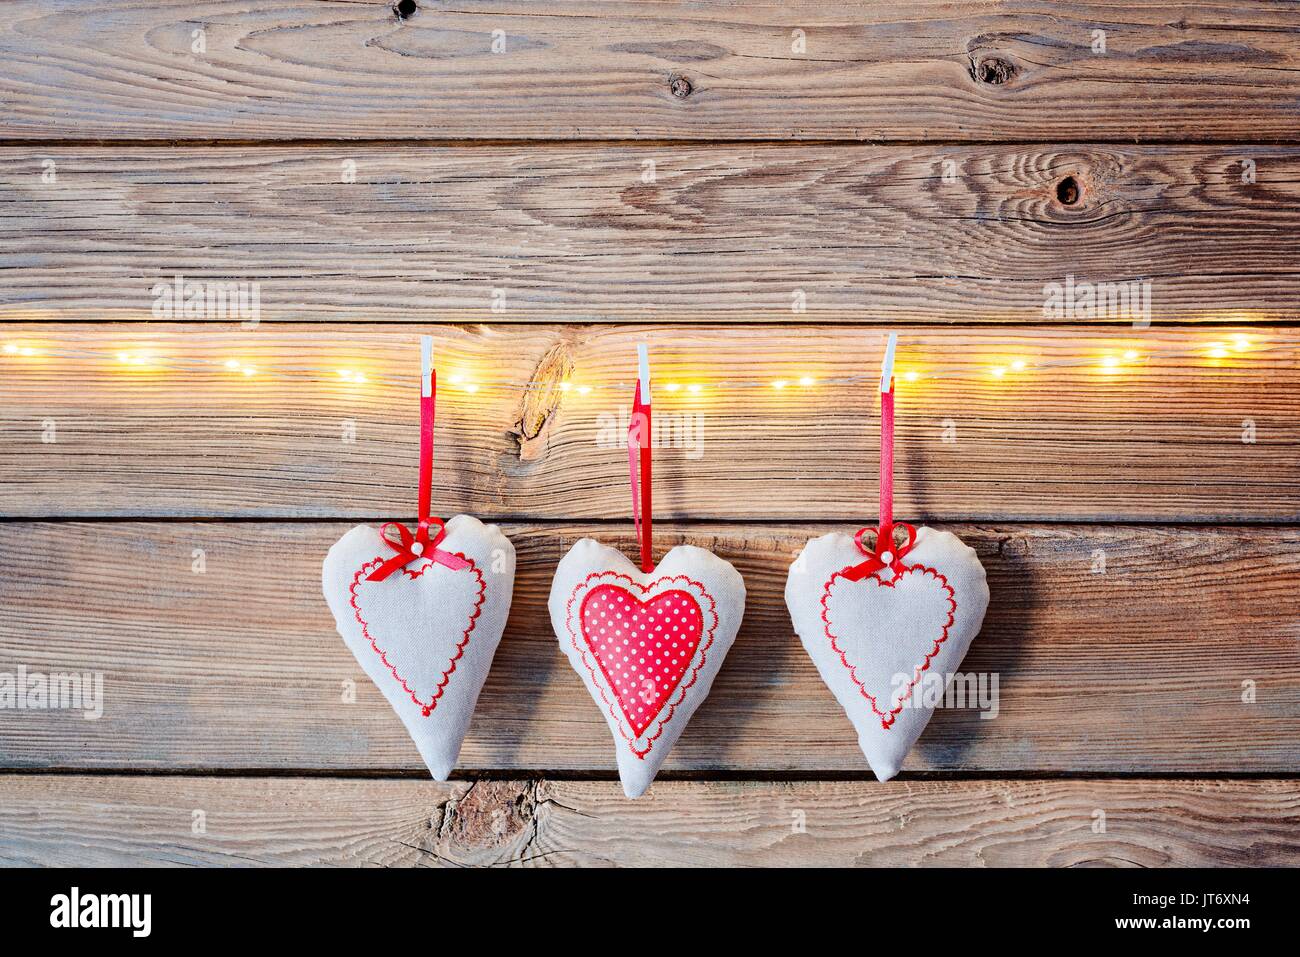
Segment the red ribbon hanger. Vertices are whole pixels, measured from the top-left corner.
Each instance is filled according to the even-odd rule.
[[[630,483],[632,494],[634,524],[640,548],[641,571],[648,573],[654,570],[652,555],[652,508],[651,415],[650,386],[647,347],[641,343],[638,347],[638,378],[628,432],[628,450]]]
[[[894,540],[893,501],[894,418],[894,387],[893,364],[897,335],[891,332],[887,345],[880,384],[881,409],[880,426],[879,523],[877,527],[866,526],[855,534],[855,544],[868,560],[842,571],[842,576],[853,581],[858,581],[886,566],[899,573],[902,569],[901,559],[915,545],[916,529],[908,523],[898,523],[908,534],[907,542],[896,546]],[[875,548],[869,548],[862,540],[867,533],[875,533]]]
[[[437,547],[446,534],[445,524],[441,519],[431,516],[431,496],[436,388],[436,374],[432,364],[432,336],[421,336],[422,367],[420,409],[420,445],[417,531],[413,534],[400,522],[386,522],[380,529],[381,537],[396,553],[366,577],[370,581],[383,581],[395,571],[420,558],[427,559],[455,570],[469,567],[469,563],[460,556]],[[431,539],[432,527],[438,529]],[[396,542],[390,534],[397,534]]]

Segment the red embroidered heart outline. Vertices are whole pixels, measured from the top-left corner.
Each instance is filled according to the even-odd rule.
[[[481,571],[473,560],[461,553],[453,553],[465,560],[478,581],[478,594],[468,624],[449,661],[448,666],[442,673],[436,690],[427,702],[422,700],[402,676],[372,635],[358,603],[357,588],[361,580],[386,560],[382,557],[378,557],[364,564],[356,573],[350,587],[351,598],[350,603],[355,612],[356,619],[361,626],[363,635],[414,703],[421,708],[422,716],[429,717],[433,712],[461,658],[480,617],[486,594],[486,583]],[[438,564],[426,559],[414,572],[405,567],[399,570],[401,574],[413,581]]]
[[[865,686],[858,676],[856,667],[848,661],[846,651],[838,646],[838,636],[833,633],[827,605],[834,583],[855,566],[850,566],[833,573],[825,584],[821,600],[824,629],[834,651],[839,654],[841,662],[849,671],[851,679],[879,718],[883,729],[888,731],[905,705],[922,673],[928,669],[932,660],[948,637],[950,629],[954,623],[957,604],[954,591],[946,577],[935,569],[919,565],[914,565],[898,571],[889,581],[884,581],[873,575],[852,584],[864,585],[870,581],[877,587],[894,588],[900,579],[915,573],[932,577],[939,582],[947,593],[949,606],[948,616],[941,633],[920,664],[914,668],[913,675],[896,706],[887,713],[880,709],[877,699]]]
[[[664,576],[643,586],[625,574],[609,571],[592,572],[574,588],[566,605],[566,625],[573,648],[577,651],[608,711],[633,754],[643,761],[683,700],[687,690],[694,685],[707,659],[707,653],[713,642],[718,622],[715,599],[702,583],[683,575]],[[597,669],[592,667],[589,640],[585,635],[580,636],[581,626],[575,632],[573,607],[580,591],[589,588],[593,580],[598,578],[609,579],[604,583],[625,591],[630,599],[646,605],[630,589],[637,588],[643,597],[665,583],[680,582],[700,590],[698,595],[685,589],[678,589],[694,599],[703,623],[701,640],[695,649],[687,681],[684,673],[640,732],[635,729],[615,694],[613,702],[606,692],[606,687],[613,691],[614,685],[598,658],[597,665],[605,683],[597,679]],[[647,737],[644,731],[657,722],[654,733]],[[699,594],[709,601],[706,610],[699,600]],[[645,748],[637,748],[637,742],[643,740]],[[624,725],[634,733],[630,737]]]

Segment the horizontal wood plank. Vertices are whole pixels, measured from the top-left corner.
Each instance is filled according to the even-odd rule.
[[[258,314],[263,321],[362,319],[408,322],[592,321],[1041,323],[1047,321],[1259,322],[1300,320],[1300,149],[1255,145],[1224,147],[982,146],[502,146],[494,149],[346,146],[246,149],[41,147],[0,149],[0,307],[0,319],[183,319],[155,312],[154,285],[175,279],[258,283]],[[1052,286],[1074,276],[1079,283],[1151,283],[1142,307],[1044,312]],[[236,316],[215,307],[193,317],[229,323]]]
[[[612,782],[494,781],[446,784],[405,780],[0,775],[0,861],[8,866],[659,866],[1297,866],[1300,852],[1293,821],[1300,810],[1300,786],[1294,781],[984,781],[859,783],[845,782],[658,782],[645,797],[630,803]]]
[[[0,670],[103,673],[103,717],[88,721],[81,710],[0,710],[0,765],[26,768],[419,770],[423,767],[401,724],[338,637],[320,592],[320,561],[347,524],[197,523],[0,523]],[[998,677],[997,715],[984,719],[975,708],[939,710],[904,770],[1052,772],[1290,772],[1300,765],[1300,528],[1170,528],[1067,526],[953,526],[980,554],[989,575],[992,605],[962,670]],[[668,771],[746,770],[867,772],[851,727],[794,636],[782,597],[789,564],[803,543],[831,526],[657,526],[660,549],[684,540],[712,548],[742,571],[748,592],[744,623],[713,690],[668,759]],[[608,727],[558,648],[545,607],[556,561],[584,533],[631,549],[626,527],[506,526],[520,554],[511,619],[460,758],[462,770],[614,770]]]
[[[390,1],[292,3],[281,0],[204,0],[141,4],[131,0],[13,1],[0,5],[0,85],[7,137],[113,138],[246,140],[321,136],[356,138],[786,138],[1014,140],[1101,137],[1126,141],[1196,134],[1206,138],[1295,140],[1300,59],[1290,5],[1227,0],[1212,6],[1151,0],[1061,5],[1039,0],[876,3],[829,0],[781,3],[569,2],[538,5],[517,0],[420,0],[415,16],[399,21]]]
[[[434,507],[498,517],[606,520],[627,516],[626,425],[637,342],[652,343],[659,447],[655,454],[655,513],[663,519],[851,520],[874,513],[878,436],[876,384],[884,333],[864,327],[625,327],[521,326],[441,327]],[[0,405],[0,513],[13,517],[390,517],[414,510],[418,452],[417,349],[415,333],[378,326],[263,327],[243,332],[198,325],[8,326],[8,345],[37,350],[33,356],[0,352],[5,399]],[[1094,330],[903,330],[899,370],[952,377],[898,382],[896,494],[899,514],[917,520],[1295,521],[1300,515],[1300,346],[1285,328],[1236,327],[1248,336],[1240,353],[1230,331],[1154,330],[1117,336]],[[1019,372],[1010,367],[1017,358],[1053,367]],[[253,366],[252,377],[224,367],[229,358]],[[338,377],[339,368],[370,376],[364,385]],[[1228,355],[1209,357],[1216,340]]]

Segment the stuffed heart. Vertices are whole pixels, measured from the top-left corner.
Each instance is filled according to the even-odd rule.
[[[427,557],[415,560],[378,581],[369,577],[393,557],[393,547],[375,528],[357,525],[332,546],[323,564],[323,588],[339,632],[368,676],[382,691],[407,728],[434,779],[445,781],[455,766],[459,750],[503,632],[511,603],[515,565],[514,547],[495,525],[487,526],[470,516],[460,515],[449,520],[436,550],[458,558],[456,569]]]
[[[745,589],[741,576],[730,564],[704,549],[687,545],[674,547],[651,573],[642,572],[620,552],[588,538],[577,542],[557,567],[549,602],[552,623],[561,646],[604,715],[614,737],[619,772],[626,796],[634,798],[644,793],[696,709],[706,697],[736,634],[744,611]]]
[[[922,526],[905,556],[864,575],[854,575],[864,555],[852,536],[832,533],[810,541],[789,571],[785,597],[796,631],[823,678],[854,724],[863,753],[880,781],[892,778],[931,718],[933,709],[924,705],[917,686],[927,674],[951,675],[958,669],[983,620],[989,598],[985,572],[975,552],[952,534]]]

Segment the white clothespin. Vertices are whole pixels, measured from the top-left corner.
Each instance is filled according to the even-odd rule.
[[[881,393],[886,393],[892,391],[893,386],[895,353],[897,342],[897,333],[891,332],[888,336],[887,344],[882,362],[879,388]]]
[[[648,404],[650,400],[650,378],[648,358],[648,349],[646,343],[639,343],[637,347],[639,386],[642,401]]]
[[[421,396],[426,397],[432,396],[433,348],[433,341],[431,335],[421,335]]]

